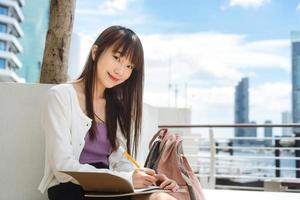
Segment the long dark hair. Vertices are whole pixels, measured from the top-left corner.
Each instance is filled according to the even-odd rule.
[[[127,150],[136,157],[138,144],[140,138],[141,128],[143,87],[144,77],[144,54],[142,45],[137,35],[130,29],[120,26],[111,26],[103,31],[98,37],[94,43],[98,47],[96,51],[94,61],[92,58],[92,50],[90,52],[82,73],[77,80],[83,79],[85,87],[86,108],[87,116],[93,119],[92,125],[89,131],[90,137],[95,137],[96,131],[96,124],[93,106],[93,92],[95,85],[95,79],[97,62],[102,53],[110,47],[113,47],[113,51],[121,50],[121,56],[125,56],[135,66],[129,78],[123,83],[111,88],[106,88],[104,94],[106,101],[105,112],[108,135],[113,150],[116,150],[119,145],[116,139],[116,135],[118,124],[122,133],[127,140]]]

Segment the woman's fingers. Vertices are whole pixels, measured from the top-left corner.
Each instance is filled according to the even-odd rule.
[[[172,183],[172,180],[168,179],[164,181],[160,184],[160,188],[166,189],[165,188],[166,186]]]
[[[172,181],[170,184],[165,187],[166,188],[164,189],[173,190],[173,187],[174,189],[177,185],[175,181]]]
[[[171,179],[167,179],[160,184],[160,188],[168,190],[172,190],[174,192],[178,190],[179,188],[178,184],[176,183],[177,182]]]
[[[167,179],[169,179],[163,174],[156,174],[156,181],[157,179],[156,183],[157,185],[161,185],[161,183]]]
[[[155,184],[156,182],[160,183],[160,188],[168,190],[176,191],[179,187],[175,181],[169,178],[163,174],[155,174],[155,171],[151,169],[147,168],[143,168],[141,169],[136,169],[134,173],[133,180],[135,188],[147,187],[148,186]]]
[[[147,168],[143,168],[141,169],[136,169],[133,174],[133,184],[135,188],[140,188],[149,186],[155,184],[157,179],[155,175],[156,175],[154,170]]]
[[[176,192],[180,189],[178,184],[176,184],[176,186],[171,190],[174,192]]]
[[[147,168],[141,168],[140,170],[144,172],[149,175],[154,176],[156,175],[155,171],[153,169]]]
[[[141,172],[143,175],[143,179],[144,177],[145,181],[149,183],[148,185],[151,185],[156,183],[157,179],[155,175],[156,175],[154,170],[147,168],[143,168],[142,170],[141,168]]]
[[[148,180],[144,179],[143,182],[144,187],[145,186],[149,186],[153,185],[153,182],[152,182]]]
[[[155,184],[157,180],[155,171],[151,169],[147,168],[143,168],[139,169],[139,171],[141,175],[143,178],[144,180],[145,178],[146,182],[150,182],[150,186],[151,184]]]
[[[149,182],[150,184],[151,185],[156,183],[156,178],[153,176],[152,176],[145,174],[144,177],[145,181]]]
[[[136,169],[137,177],[140,187],[146,187],[155,184],[156,182],[160,183],[160,188],[168,190],[172,190],[173,192],[177,191],[177,190],[179,187],[176,182],[176,181],[173,180],[168,178],[166,175],[162,174],[155,174],[155,171],[151,169],[147,168],[143,168],[141,169]]]
[[[163,174],[156,174],[156,176],[157,180],[162,181],[162,182],[166,180],[167,179],[169,179]]]

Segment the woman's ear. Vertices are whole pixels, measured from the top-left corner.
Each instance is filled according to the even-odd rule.
[[[92,58],[94,62],[95,60],[96,53],[98,46],[97,45],[93,45],[92,48],[91,52],[92,50],[91,54],[92,52]]]

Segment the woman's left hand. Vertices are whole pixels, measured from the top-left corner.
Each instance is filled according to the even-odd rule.
[[[161,189],[172,190],[174,192],[176,192],[179,188],[179,187],[175,180],[169,179],[166,175],[162,174],[156,174],[157,182],[158,182]]]

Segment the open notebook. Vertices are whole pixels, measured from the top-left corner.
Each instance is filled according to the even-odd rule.
[[[109,197],[128,196],[158,192],[170,192],[170,190],[163,190],[158,187],[160,186],[151,186],[146,188],[138,189],[134,189],[131,183],[127,180],[123,178],[112,173],[106,172],[81,172],[65,171],[61,171],[71,176],[76,179],[86,192],[86,197]],[[177,192],[186,192],[181,190]]]

